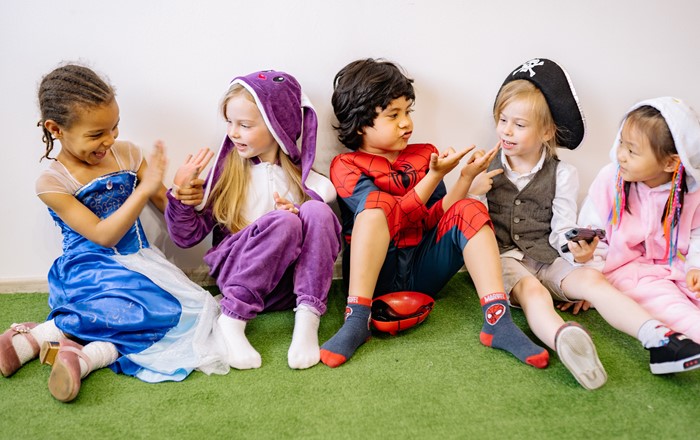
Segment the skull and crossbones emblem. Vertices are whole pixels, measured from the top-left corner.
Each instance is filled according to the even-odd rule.
[[[533,59],[529,61],[528,61],[521,66],[520,68],[515,70],[512,75],[514,75],[521,72],[528,72],[528,70],[532,78],[535,74],[533,68],[539,66],[544,65],[544,62],[539,59]]]

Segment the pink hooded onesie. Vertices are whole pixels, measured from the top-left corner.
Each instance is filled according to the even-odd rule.
[[[615,209],[617,168],[617,149],[619,145],[621,129],[611,150],[612,163],[604,167],[593,181],[579,216],[579,224],[606,229],[607,241],[599,243],[595,259],[602,267],[603,273],[614,286],[640,304],[655,318],[669,325],[673,330],[684,333],[700,344],[700,299],[686,286],[686,275],[689,270],[700,268],[700,123],[694,111],[682,101],[667,96],[639,102],[627,112],[646,105],[659,109],[670,130],[678,153],[685,169],[688,190],[683,201],[680,219],[678,223],[677,250],[670,263],[661,219],[670,193],[672,182],[652,188],[640,182],[632,182],[626,204],[630,211],[622,210],[618,225],[614,226],[610,220]]]

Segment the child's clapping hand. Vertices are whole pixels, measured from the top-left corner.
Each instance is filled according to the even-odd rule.
[[[173,187],[171,192],[174,197],[185,205],[196,206],[203,200],[204,192],[203,187],[204,181],[198,176],[214,156],[214,152],[205,147],[199,150],[195,156],[188,155],[185,161],[176,172],[173,181]]]
[[[154,148],[150,155],[147,163],[148,165],[140,181],[138,186],[143,191],[152,196],[162,189],[162,182],[167,166],[167,159],[163,142],[159,140],[154,144]]]
[[[209,161],[213,158],[214,152],[208,148],[204,147],[199,150],[195,156],[191,155],[188,155],[185,161],[177,171],[174,177],[173,182],[176,187],[180,189],[188,187],[193,179],[196,179],[204,168],[208,165]]]

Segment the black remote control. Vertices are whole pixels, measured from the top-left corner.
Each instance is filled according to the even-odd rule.
[[[579,241],[584,240],[589,243],[592,242],[595,237],[597,237],[601,240],[605,238],[605,231],[601,229],[577,228],[573,228],[565,233],[565,238],[569,241]],[[567,243],[561,247],[561,251],[565,253],[570,251]]]

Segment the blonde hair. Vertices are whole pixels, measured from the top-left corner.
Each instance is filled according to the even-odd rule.
[[[557,147],[556,140],[559,129],[554,122],[551,112],[544,96],[540,90],[532,83],[526,80],[515,80],[508,83],[501,88],[495,102],[493,113],[495,122],[498,123],[501,113],[505,107],[515,101],[522,100],[529,102],[531,105],[531,119],[543,141],[548,157],[557,157],[556,149]],[[548,133],[552,133],[552,137],[546,140],[544,138]]]
[[[234,147],[228,154],[225,160],[221,175],[213,188],[208,202],[212,209],[212,213],[215,220],[226,227],[230,232],[235,233],[241,230],[250,224],[250,220],[246,219],[243,214],[247,196],[247,185],[250,180],[250,161],[241,157]],[[292,191],[302,203],[311,199],[304,191],[301,180],[301,171],[280,148],[277,153],[276,159],[286,175],[292,187]],[[235,97],[242,96],[257,105],[253,97],[247,89],[241,84],[233,84],[224,96],[220,105],[220,111],[226,119],[226,107],[229,101]]]

